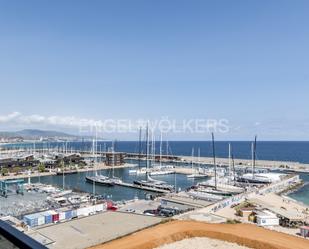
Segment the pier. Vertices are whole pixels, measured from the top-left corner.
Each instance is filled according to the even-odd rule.
[[[137,185],[137,184],[121,182],[114,182],[114,184],[120,186],[124,187],[133,188],[141,190],[144,190],[152,192],[165,194],[166,193],[170,193],[170,191],[161,189],[154,188],[143,186]]]

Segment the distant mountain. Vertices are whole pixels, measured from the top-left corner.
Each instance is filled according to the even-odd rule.
[[[44,130],[28,129],[24,129],[26,130],[17,131],[16,134],[23,137],[77,137],[77,136],[61,132],[55,131]]]
[[[1,132],[0,130],[0,138],[4,138],[15,137],[18,135],[14,132]]]
[[[75,138],[79,138],[79,136],[69,134],[62,132],[46,130],[28,129],[24,129],[24,130],[13,132],[0,132],[0,137],[7,138],[20,137],[24,139],[31,139],[50,138],[68,138],[72,139]]]

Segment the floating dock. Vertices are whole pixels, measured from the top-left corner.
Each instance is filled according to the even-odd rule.
[[[120,186],[124,187],[133,188],[137,189],[144,190],[152,192],[160,193],[164,194],[166,193],[170,193],[170,191],[156,188],[153,188],[145,186],[141,186],[136,184],[121,182],[114,182],[114,184]]]

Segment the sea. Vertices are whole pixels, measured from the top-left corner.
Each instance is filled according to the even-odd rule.
[[[305,163],[309,163],[309,141],[258,141],[256,149],[257,160],[264,160],[287,161]],[[194,149],[194,156],[198,155],[208,157],[212,157],[212,143],[209,141],[165,141],[161,142],[155,142],[154,152],[159,153],[161,147],[162,154],[190,156]],[[1,147],[12,148],[45,148],[60,148],[69,150],[92,150],[93,144],[91,141],[80,141],[78,142],[41,142],[31,143],[9,144],[1,145]],[[251,141],[216,141],[215,146],[216,156],[224,158],[228,156],[228,147],[231,143],[234,158],[247,159],[251,159]],[[140,149],[145,152],[145,143],[136,141],[97,141],[97,151],[105,151],[109,150],[113,147],[115,151],[138,153]],[[110,188],[97,185],[95,191],[116,200],[124,200],[131,199],[135,197],[144,198],[145,191],[116,187]],[[66,187],[88,192],[93,192],[93,185],[84,182],[84,177],[92,172],[85,172],[74,175],[69,175],[65,176],[65,183]],[[305,204],[309,205],[309,173],[300,173],[300,177],[304,180],[305,186],[288,195],[292,198]],[[156,179],[163,180],[174,185],[176,181],[177,188],[185,189],[193,184],[192,180],[188,180],[185,175],[175,175],[156,176]],[[33,181],[40,181],[47,184],[53,184],[61,187],[63,183],[62,176],[46,176],[39,179],[33,179]],[[136,179],[144,176],[131,176],[128,169],[115,169],[115,175],[120,177],[124,180],[129,182]],[[101,173],[107,175],[111,172],[107,170],[103,170]]]

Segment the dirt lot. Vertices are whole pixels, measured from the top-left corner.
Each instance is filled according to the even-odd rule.
[[[191,248],[198,249],[206,249],[204,248],[211,249],[250,249],[250,248],[238,245],[237,244],[224,241],[220,240],[212,239],[204,237],[202,238],[194,238],[186,239],[168,244],[162,246],[155,249],[187,249]]]
[[[304,239],[274,231],[270,231],[250,224],[209,224],[201,222],[189,221],[172,221],[167,223],[155,226],[111,242],[93,247],[90,249],[150,249],[155,248],[167,243],[170,243],[181,240],[185,238],[198,237],[207,237],[222,240],[257,249],[309,249],[309,240]]]

